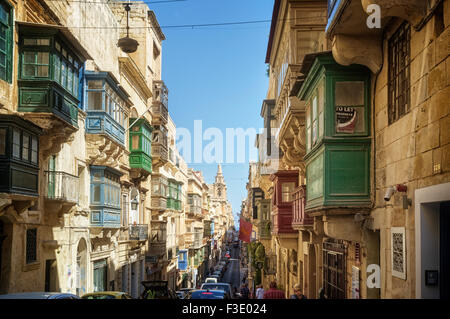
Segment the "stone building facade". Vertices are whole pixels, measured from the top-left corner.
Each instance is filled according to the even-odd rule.
[[[116,2],[68,2],[37,0],[15,1],[2,0],[0,4],[2,40],[0,79],[0,293],[32,291],[61,291],[82,295],[89,292],[111,290],[128,292],[134,298],[142,294],[141,280],[165,279],[173,290],[180,286],[179,251],[187,248],[184,237],[187,207],[188,168],[175,147],[176,128],[168,113],[168,91],[162,80],[161,62],[163,34],[154,13],[143,2],[132,2],[130,13],[130,37],[138,40],[139,46],[134,53],[125,53],[116,44],[125,35],[119,31],[127,22],[124,4]],[[202,219],[209,218],[210,212],[206,211]]]
[[[268,265],[276,264],[275,278],[289,294],[293,283],[300,283],[307,298],[317,298],[322,287],[328,298],[436,298],[448,296],[449,283],[445,274],[448,244],[444,239],[448,224],[449,158],[445,153],[448,146],[448,109],[449,1],[381,1],[337,0],[320,2],[321,31],[315,51],[307,40],[291,43],[290,48],[308,46],[299,60],[298,73],[290,76],[289,67],[280,69],[284,83],[291,83],[286,92],[292,101],[283,109],[278,105],[280,98],[277,79],[270,73],[268,94],[261,113],[267,129],[276,131],[269,135],[282,150],[281,167],[285,175],[299,175],[298,188],[286,191],[286,198],[291,197],[290,219],[284,222],[299,232],[291,249],[285,247],[277,234],[272,233],[272,248],[278,252],[278,262],[267,260]],[[271,69],[277,70],[276,52],[283,51],[280,33],[287,32],[284,7],[309,6],[313,1],[275,1],[268,55]],[[382,11],[379,28],[369,28],[367,8],[373,3]],[[270,151],[260,137],[260,167],[267,166]],[[273,190],[267,193],[273,204],[277,205],[276,190],[281,173],[273,173]],[[437,274],[441,281],[433,283],[429,277]]]

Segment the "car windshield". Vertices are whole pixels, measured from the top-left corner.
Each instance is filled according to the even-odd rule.
[[[201,288],[203,289],[220,290],[224,291],[228,293],[230,293],[230,286],[225,284],[218,284],[206,283],[208,284],[203,284]]]
[[[207,291],[193,291],[191,295],[191,299],[224,299],[224,295],[223,293]]]

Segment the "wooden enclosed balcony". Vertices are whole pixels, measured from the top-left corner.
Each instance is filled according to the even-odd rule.
[[[294,190],[293,197],[293,215],[292,228],[297,230],[302,229],[313,226],[314,219],[306,214],[305,210],[306,200],[306,187],[307,186],[303,185]]]
[[[292,195],[293,191],[298,185],[298,171],[278,171],[277,173],[273,174],[271,178],[274,183],[274,193],[272,199],[272,235],[286,234],[297,233],[292,227],[293,213],[293,200]]]
[[[167,124],[168,120],[168,90],[163,81],[154,81],[153,90],[153,103],[152,108],[153,118],[154,124],[159,124],[163,125]]]

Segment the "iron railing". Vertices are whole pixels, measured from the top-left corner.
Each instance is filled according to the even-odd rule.
[[[135,225],[130,225],[129,228],[129,239],[132,240],[144,241],[148,240],[148,225],[144,224],[137,224]]]
[[[45,196],[47,199],[64,201],[72,203],[78,203],[79,193],[79,179],[77,176],[69,174],[65,172],[57,171],[44,171],[45,181]]]

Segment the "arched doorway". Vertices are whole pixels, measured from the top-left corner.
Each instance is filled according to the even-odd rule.
[[[87,246],[86,242],[84,238],[81,238],[78,245],[77,252],[77,263],[76,286],[76,292],[79,297],[87,292],[86,281],[87,256]]]

